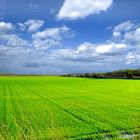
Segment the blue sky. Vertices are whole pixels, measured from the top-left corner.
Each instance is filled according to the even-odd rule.
[[[73,73],[96,72],[102,72],[128,68],[140,68],[140,14],[139,10],[140,0],[85,0],[87,1],[79,0],[21,0],[23,1],[15,0],[0,0],[0,73],[34,74],[56,74]]]

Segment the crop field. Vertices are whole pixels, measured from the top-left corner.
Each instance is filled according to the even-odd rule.
[[[140,125],[140,80],[123,80],[95,79],[77,78],[73,78],[46,76],[30,76],[26,77],[22,76],[11,76],[7,77],[1,76],[0,79],[0,140],[63,140],[67,139],[74,140],[90,140],[95,139],[99,140],[122,139],[139,139]]]

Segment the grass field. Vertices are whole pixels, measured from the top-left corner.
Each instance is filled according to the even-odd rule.
[[[33,140],[46,140],[50,139],[55,140],[63,140],[68,139],[72,140],[91,139],[112,139],[131,138],[132,134],[136,135],[135,139],[139,139],[138,135],[140,128],[140,80],[113,80],[77,78],[53,77],[16,77],[12,77],[0,77],[0,140],[22,140],[26,139]]]

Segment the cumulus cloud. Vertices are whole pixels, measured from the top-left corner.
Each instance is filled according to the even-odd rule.
[[[57,46],[61,45],[61,40],[62,42],[64,38],[74,37],[74,33],[69,27],[62,25],[64,26],[51,28],[46,28],[46,29],[42,31],[38,31],[41,26],[43,26],[44,22],[45,21],[39,20],[28,20],[27,22],[21,23],[17,23],[18,28],[15,30],[14,30],[14,26],[17,26],[12,24],[13,23],[0,22],[0,45],[3,45],[15,47],[19,47],[24,46],[31,47],[31,46],[37,49],[45,49],[49,48],[53,46]],[[26,39],[24,39],[23,36],[24,33],[20,32],[25,30],[35,32],[31,34],[29,34],[31,39],[32,40]],[[13,31],[14,32],[7,32],[9,31]]]
[[[68,48],[66,49],[60,49],[54,52],[53,53],[54,57],[56,57],[58,59],[62,59],[72,61],[80,61],[78,62],[84,61],[89,62],[102,63],[107,61],[112,62],[114,61],[114,57],[119,56],[119,57],[125,55],[123,54],[127,54],[130,49],[131,51],[131,46],[127,46],[126,44],[117,44],[113,43],[107,44],[93,44],[89,42],[85,42],[75,49]]]
[[[72,35],[73,35],[73,34],[67,26],[63,26],[61,27],[53,28],[49,28],[43,31],[38,32],[32,35],[33,43],[36,48],[41,49],[46,49],[53,46],[60,46],[61,42],[64,37],[68,37]]]
[[[25,31],[26,29],[26,25],[22,23],[17,23],[18,26],[20,31]]]
[[[19,23],[16,25],[18,25],[20,30],[23,31],[27,30],[29,32],[35,32],[39,30],[44,24],[44,21],[43,20],[33,19],[29,19],[29,20],[23,23]]]
[[[87,62],[92,60],[93,61],[94,61],[93,56],[97,55],[96,54],[94,45],[88,42],[86,42],[82,44],[81,45],[74,49],[69,48],[65,49],[61,49],[56,51],[57,52],[53,52],[56,58],[67,60],[74,61],[87,61]]]
[[[7,23],[2,21],[1,23],[0,21],[0,32],[5,32],[10,31],[14,29],[14,25],[13,27],[12,23]]]
[[[114,30],[113,35],[113,37],[117,38],[121,37],[121,33],[119,32],[115,32]]]
[[[139,67],[140,65],[140,24],[136,22],[131,21],[127,21],[125,22],[124,22],[118,25],[113,28],[113,39],[115,39],[118,43],[118,41],[127,45],[127,46],[131,46],[131,49],[128,50],[128,52],[125,57],[126,57],[126,61],[125,63],[129,66],[135,66]]]
[[[137,43],[135,44],[139,43],[140,45],[140,27],[132,31],[128,32],[127,31],[124,35],[124,39],[127,43],[129,41],[130,42]]]
[[[64,38],[72,37],[76,34],[68,27],[64,26],[49,28],[42,30],[29,34],[30,38],[25,38],[24,33],[19,30],[18,29],[14,30],[15,25],[11,23],[2,22],[0,32],[0,71],[9,72],[13,73],[18,71],[20,73],[33,73],[38,74],[36,73],[44,74],[42,73],[58,74],[75,72],[92,72],[96,71],[100,69],[105,71],[130,67],[134,68],[140,66],[140,27],[138,23],[130,21],[131,25],[126,29],[122,28],[114,29],[118,26],[124,24],[122,23],[112,28],[112,37],[106,41],[101,43],[100,42],[96,44],[92,42],[84,42],[77,46],[63,46],[63,42]],[[26,23],[21,23],[27,27],[24,29],[23,25],[22,30],[26,30],[28,29]],[[21,26],[18,22],[18,26]]]
[[[113,0],[83,0],[85,1],[81,0],[65,0],[62,7],[61,8],[58,14],[58,19],[68,19],[72,20],[80,18],[84,18],[92,14],[97,14],[103,11],[107,11],[107,10],[112,4]]]
[[[25,38],[24,33],[20,31],[27,30],[27,27],[25,30],[24,26],[20,29],[18,28],[15,30],[11,32],[6,32],[10,30],[9,26],[5,29],[2,28],[1,31],[3,31],[0,35],[0,73],[8,73],[31,74],[38,74],[51,73],[56,74],[64,72],[66,70],[62,69],[62,68],[64,64],[65,63],[60,60],[58,60],[54,59],[52,55],[50,55],[48,48],[56,46],[58,49],[58,45],[61,45],[61,43],[65,37],[73,37],[74,33],[69,27],[65,26],[58,27],[52,28],[46,28],[45,30],[36,32],[31,34],[29,34],[30,38]],[[24,23],[16,24],[19,26],[25,25]],[[11,23],[7,25],[11,25],[13,25]]]
[[[130,21],[126,21],[114,27],[113,31],[114,29],[114,32],[116,32],[129,31],[135,29],[140,25],[134,22],[129,20]]]
[[[140,54],[139,56],[140,51],[138,52],[129,52],[126,57],[127,59],[127,65],[140,66]]]
[[[113,28],[113,37],[116,41],[120,41],[127,44],[133,44],[135,46],[138,44],[140,44],[140,24],[132,21],[128,21],[124,22],[118,25]]]
[[[108,44],[104,44],[96,47],[96,52],[100,54],[115,55],[122,54],[123,53],[124,55],[124,51],[125,51],[129,50],[129,46],[128,46],[125,44],[119,44],[112,43]]]
[[[37,31],[44,25],[44,21],[43,20],[31,19],[29,20],[26,22],[25,21],[25,25],[29,26],[28,27],[28,31],[30,32],[34,32]]]
[[[52,54],[53,54],[55,58],[69,61],[82,62],[89,62],[107,64],[111,63],[115,65],[115,63],[121,65],[121,63],[124,67],[126,65],[131,67],[135,65],[137,64],[137,66],[140,65],[140,28],[138,23],[128,21],[123,23],[122,23],[114,27],[112,31],[112,39],[108,40],[107,41],[102,43],[96,44],[89,42],[82,43],[81,45],[72,49],[71,48],[61,49],[58,50],[53,52]],[[124,25],[129,25],[127,27],[125,26],[127,28],[124,28]],[[121,27],[123,24],[123,28]]]
[[[27,47],[31,46],[29,42],[29,41],[23,39],[19,36],[15,34],[1,34],[0,37],[1,44],[8,46],[15,47]]]

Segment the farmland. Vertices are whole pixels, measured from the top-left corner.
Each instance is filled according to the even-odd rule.
[[[18,140],[23,139],[30,140],[43,139],[62,140],[69,139],[73,140],[90,139],[120,139],[126,136],[136,135],[136,140],[140,130],[140,80],[125,80],[93,79],[65,77],[41,76],[27,76],[29,77],[17,76],[7,77],[1,76],[0,79],[0,140]]]

